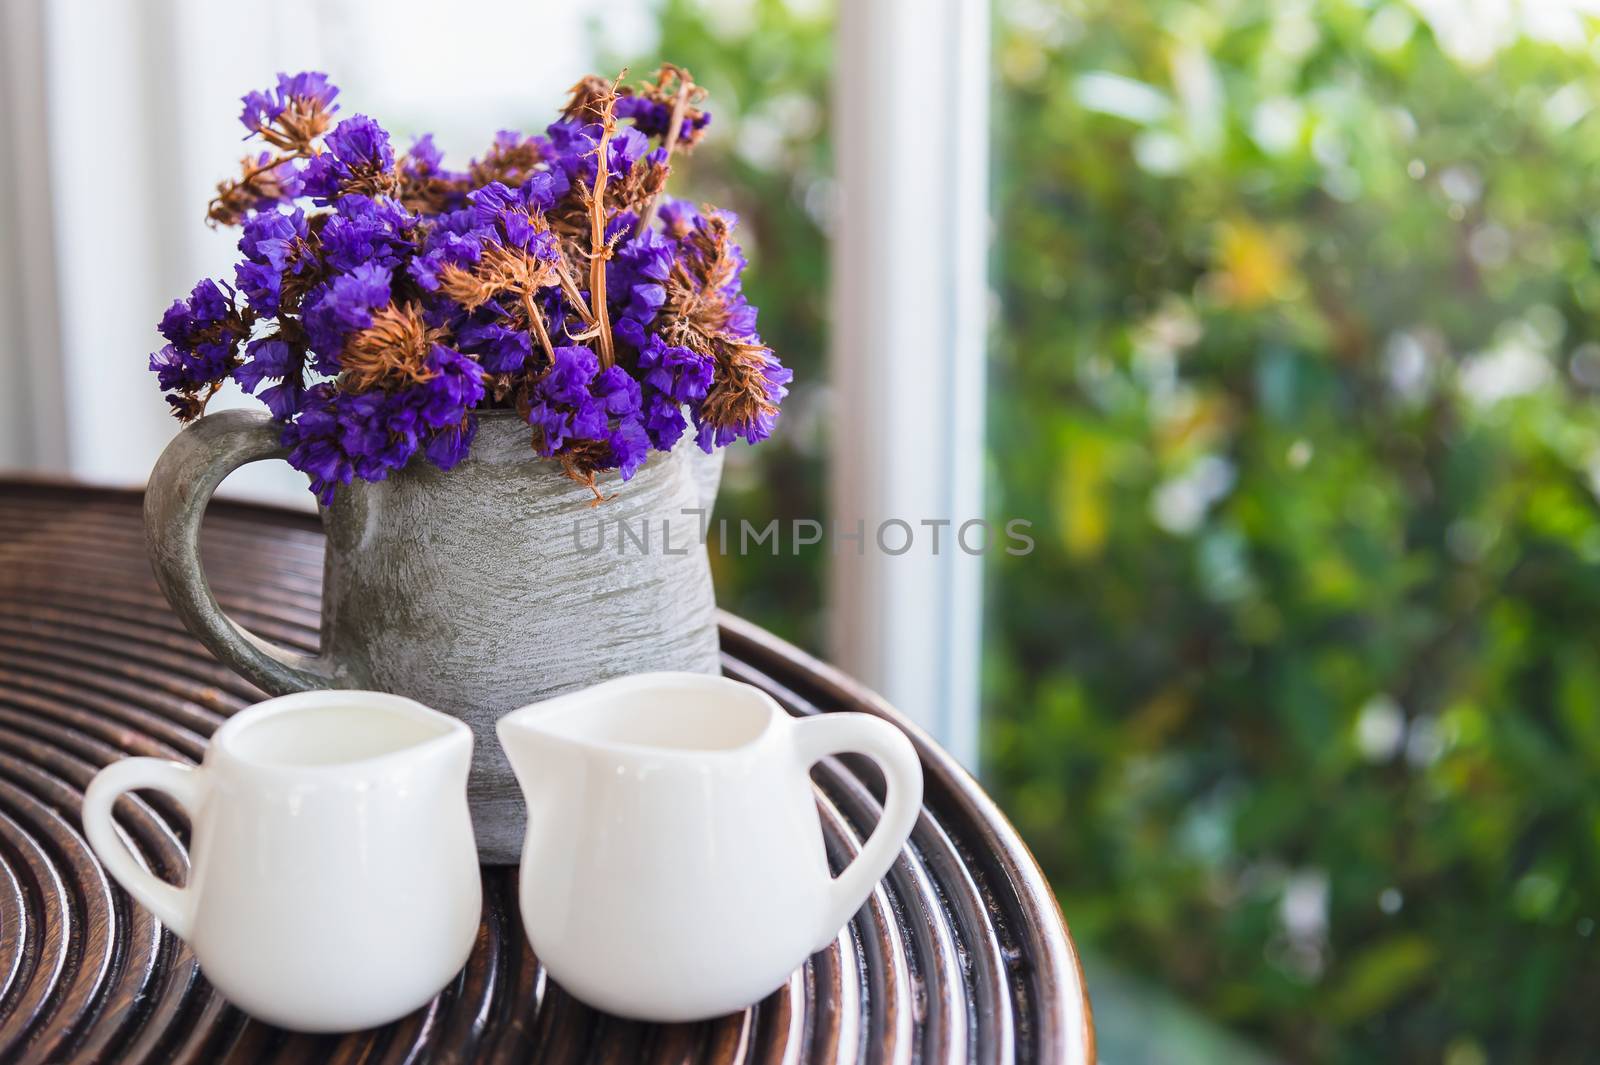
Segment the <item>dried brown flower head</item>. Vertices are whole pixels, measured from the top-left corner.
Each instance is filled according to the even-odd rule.
[[[713,383],[701,407],[702,416],[713,426],[731,428],[754,424],[775,416],[778,408],[772,398],[767,373],[776,359],[769,347],[728,329],[734,309],[725,291],[741,269],[728,216],[706,208],[698,225],[682,224],[673,229],[685,252],[676,260],[666,285],[666,298],[658,318],[660,332],[667,343],[688,348],[715,360]]]
[[[322,99],[292,96],[286,99],[283,109],[271,122],[257,126],[256,131],[263,141],[291,155],[302,156],[313,154],[315,142],[333,125],[329,106]]]
[[[755,424],[776,416],[779,408],[770,398],[767,372],[774,359],[773,352],[764,345],[721,336],[713,341],[713,353],[716,360],[715,377],[701,408],[702,418],[717,428],[735,428]]]
[[[256,159],[246,156],[241,161],[241,177],[217,183],[217,194],[208,205],[207,220],[214,225],[234,226],[241,223],[249,212],[285,199],[278,170],[289,161],[283,157],[263,156]]]
[[[485,248],[476,266],[470,271],[453,264],[447,264],[439,273],[441,292],[470,311],[475,310],[491,299],[506,294],[521,296],[529,295],[556,282],[552,264],[536,259],[520,249],[506,245],[492,244]]]
[[[339,185],[339,195],[356,194],[372,197],[384,196],[400,199],[401,175],[396,168],[385,169],[378,163],[350,165],[350,177],[342,180]]]
[[[698,106],[707,98],[707,90],[695,83],[687,69],[671,64],[663,64],[658,71],[654,82],[647,82],[620,90],[626,95],[636,95],[668,108],[672,117],[663,135],[664,142],[690,148],[700,141],[706,127],[706,116]]]
[[[497,180],[514,188],[522,185],[540,169],[544,157],[538,141],[533,138],[513,137],[499,137],[481,159],[474,160],[469,164],[468,175],[470,180],[462,183],[464,188],[477,188]]]
[[[407,303],[401,307],[391,303],[373,312],[371,325],[351,335],[341,355],[341,387],[351,391],[363,391],[375,388],[390,389],[431,380],[436,375],[428,364],[430,352],[444,331],[427,326],[417,303]]]
[[[575,121],[585,124],[602,122],[618,94],[617,82],[591,74],[585,76],[569,90],[569,99],[562,112],[562,119],[569,121]],[[625,69],[617,80],[626,75]]]

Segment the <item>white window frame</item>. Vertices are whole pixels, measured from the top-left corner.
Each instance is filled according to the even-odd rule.
[[[829,584],[831,657],[912,717],[970,769],[977,765],[983,559],[956,546],[954,533],[963,522],[983,517],[985,342],[988,312],[988,142],[990,15],[988,0],[839,0],[833,112],[838,203],[832,234],[831,439],[830,500],[835,530]],[[876,541],[881,522],[906,521],[916,533],[911,551],[891,555]],[[886,547],[898,551],[906,536],[899,525],[884,527]],[[861,551],[848,539],[860,521],[867,532]],[[933,522],[942,520],[937,553],[932,548]]]

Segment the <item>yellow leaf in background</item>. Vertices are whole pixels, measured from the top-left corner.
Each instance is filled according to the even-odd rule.
[[[1206,448],[1219,442],[1225,437],[1235,421],[1233,408],[1227,396],[1216,391],[1190,394],[1184,402],[1171,404],[1155,413],[1158,452],[1162,458],[1169,459],[1178,454]]]
[[[1242,309],[1249,309],[1289,294],[1294,287],[1295,278],[1291,252],[1283,235],[1247,219],[1237,219],[1220,225],[1217,254],[1217,262],[1221,275],[1217,289],[1227,300]]]
[[[1106,497],[1109,449],[1103,438],[1074,433],[1066,442],[1064,460],[1059,467],[1055,494],[1058,526],[1064,547],[1071,558],[1080,559],[1098,558],[1103,548],[1109,531],[1109,510]]]

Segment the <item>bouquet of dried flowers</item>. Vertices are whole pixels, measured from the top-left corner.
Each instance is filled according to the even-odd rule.
[[[448,170],[428,135],[397,157],[386,131],[364,114],[333,122],[337,89],[320,73],[281,74],[274,90],[246,94],[241,122],[265,149],[244,159],[240,177],[221,183],[207,213],[211,223],[242,228],[234,283],[203,280],[165,313],[159,328],[168,343],[149,360],[179,420],[193,420],[228,378],[262,400],[282,426],[291,464],[306,473],[323,503],[354,477],[378,481],[419,455],[446,470],[468,455],[482,408],[513,408],[528,422],[533,451],[559,461],[570,476],[594,489],[596,472],[615,468],[627,480],[653,450],[669,451],[692,424],[699,446],[708,452],[742,438],[753,443],[769,436],[792,374],[762,342],[739,282],[744,263],[729,214],[663,196],[674,152],[691,150],[707,128],[704,93],[681,68],[664,66],[654,80],[634,87],[589,75],[577,84],[559,118],[541,136],[502,131],[486,153],[462,171]]]

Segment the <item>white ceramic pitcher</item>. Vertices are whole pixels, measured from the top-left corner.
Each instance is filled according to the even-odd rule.
[[[393,1021],[428,1002],[460,971],[472,949],[481,918],[481,883],[465,794],[473,738],[467,725],[406,698],[362,691],[313,691],[273,699],[238,713],[216,731],[199,768],[152,758],[130,758],[109,765],[96,776],[86,793],[82,816],[89,841],[111,875],[168,928],[189,943],[206,977],[232,1003],[264,1021],[303,1031],[349,1031]],[[189,877],[181,888],[153,876],[129,852],[112,820],[113,804],[122,793],[143,787],[167,792],[183,804],[193,823]]]
[[[659,1022],[701,1019],[740,1009],[774,991],[813,952],[831,943],[889,869],[917,819],[922,791],[921,765],[909,740],[893,724],[854,712],[793,719],[759,689],[724,678],[678,672],[631,676],[515,711],[498,721],[498,734],[527,799],[528,821],[520,878],[520,908],[532,947],[553,978],[576,997],[612,1013]],[[809,768],[825,755],[860,752],[879,761],[888,785],[883,817],[858,856],[836,879],[829,872]]]

